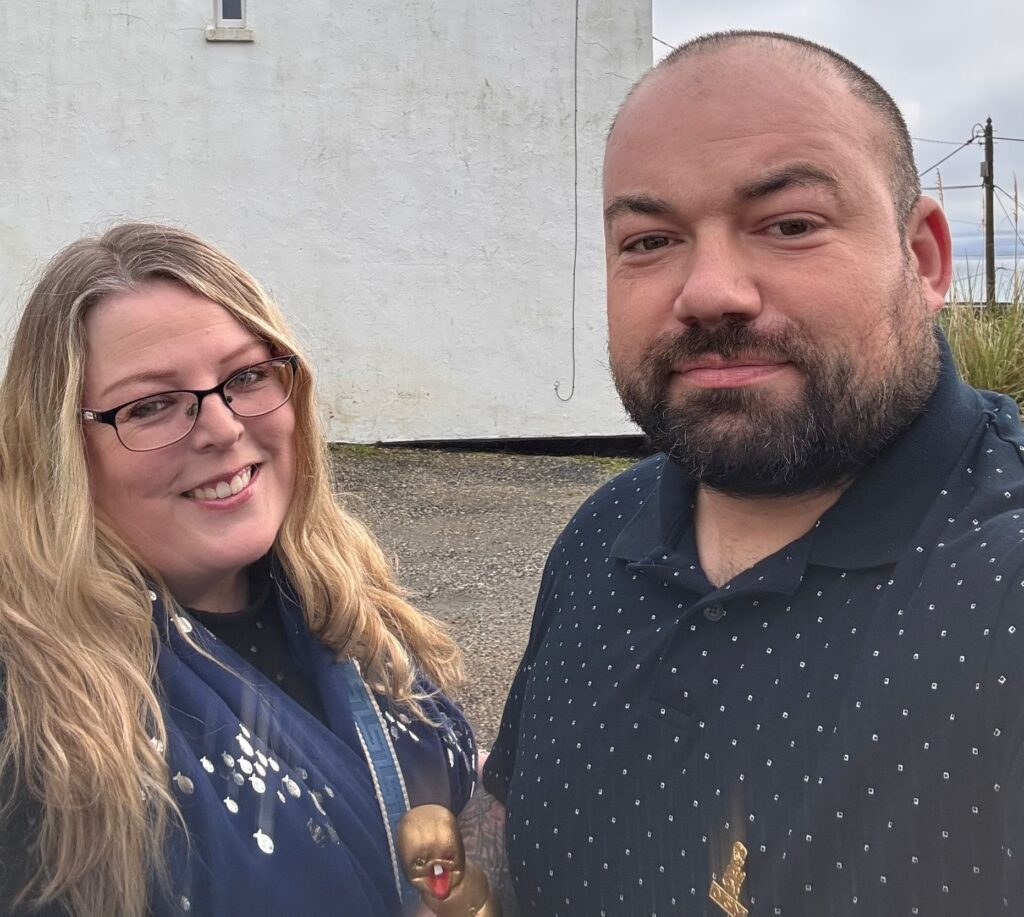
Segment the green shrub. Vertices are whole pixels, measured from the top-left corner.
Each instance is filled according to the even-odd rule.
[[[956,363],[963,378],[974,387],[1002,392],[1014,398],[1019,405],[1024,405],[1024,300],[1018,294],[1011,304],[978,306],[970,302],[952,302],[940,313],[940,324],[947,334]]]

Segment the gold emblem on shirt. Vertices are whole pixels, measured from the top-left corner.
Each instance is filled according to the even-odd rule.
[[[747,854],[747,849],[743,844],[737,841],[733,846],[731,862],[725,869],[721,882],[712,880],[709,892],[710,899],[722,909],[730,917],[747,917],[749,910],[739,902],[739,897],[746,875],[743,869]]]

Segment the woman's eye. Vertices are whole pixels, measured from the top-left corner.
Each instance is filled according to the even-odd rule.
[[[665,247],[670,243],[668,237],[654,236],[652,237],[644,237],[626,246],[627,251],[640,253],[653,251]]]
[[[268,377],[268,370],[263,367],[255,367],[239,373],[232,377],[228,383],[227,387],[233,389],[251,387],[257,385]]]
[[[153,398],[136,402],[128,407],[125,413],[128,420],[147,420],[152,419],[167,409],[172,402],[168,399],[164,398]]]

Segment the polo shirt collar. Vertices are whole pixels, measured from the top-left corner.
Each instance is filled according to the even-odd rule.
[[[821,518],[811,546],[809,563],[844,568],[864,568],[897,562],[983,422],[984,405],[979,393],[960,379],[948,344],[942,332],[938,332],[941,357],[939,383],[918,417],[884,449],[879,458],[860,474],[840,498]]]
[[[884,449],[879,458],[863,471],[819,521],[815,530],[795,542],[809,543],[807,562],[845,569],[872,567],[896,562],[981,423],[983,404],[979,394],[959,378],[946,338],[937,330],[941,362],[938,384],[919,416]],[[610,556],[631,562],[696,563],[696,558],[683,557],[676,552],[691,526],[696,486],[678,465],[664,458],[660,477],[649,498],[621,532],[611,547]]]

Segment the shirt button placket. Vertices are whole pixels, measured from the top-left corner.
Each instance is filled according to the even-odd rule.
[[[709,621],[716,622],[722,619],[726,615],[726,610],[723,605],[719,603],[715,603],[707,606],[703,609],[703,616]]]

